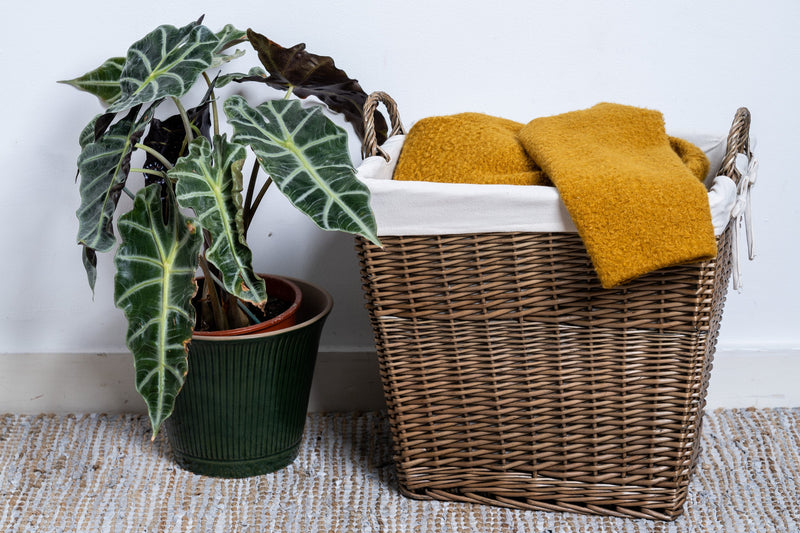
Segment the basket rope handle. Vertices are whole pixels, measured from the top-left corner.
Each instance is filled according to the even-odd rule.
[[[749,260],[753,260],[755,256],[751,209],[751,189],[756,181],[758,162],[751,150],[749,131],[751,118],[748,108],[740,108],[737,112],[733,121],[728,139],[726,152],[720,172],[733,180],[737,187],[737,199],[731,211],[731,224],[732,282],[734,290],[740,290],[742,286],[739,252],[739,230],[742,223],[745,227],[746,239]]]
[[[366,158],[380,153],[381,156],[388,161],[390,159],[389,155],[378,146],[375,132],[374,115],[380,102],[385,105],[390,117],[391,127],[389,137],[400,134],[404,135],[406,131],[400,119],[396,102],[385,92],[377,91],[370,94],[365,101],[363,108],[363,121],[365,133],[362,149],[362,156]]]
[[[742,174],[741,170],[737,168],[736,162],[738,154],[742,154],[751,160],[750,142],[749,131],[751,119],[751,114],[747,108],[743,107],[738,109],[734,118],[727,141],[727,146],[726,153],[723,160],[720,173],[730,177],[734,182],[738,184],[741,178]]]

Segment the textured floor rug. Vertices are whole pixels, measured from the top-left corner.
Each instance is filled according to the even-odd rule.
[[[291,466],[278,473],[241,480],[222,480],[194,475],[178,468],[172,461],[167,443],[160,436],[152,444],[146,418],[138,416],[84,415],[0,415],[0,531],[7,532],[393,532],[525,532],[534,533],[665,532],[800,532],[800,408],[765,410],[726,410],[707,414],[703,437],[703,455],[692,484],[684,516],[672,523],[568,514],[527,512],[476,505],[411,500],[399,495],[391,459],[388,424],[382,414],[309,415],[300,456]]]

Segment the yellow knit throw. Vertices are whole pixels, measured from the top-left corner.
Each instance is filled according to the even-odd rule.
[[[424,119],[414,125],[406,138],[394,175],[394,179],[468,183],[555,185],[586,247],[603,287],[611,288],[663,267],[709,259],[716,255],[716,246],[705,187],[702,182],[710,165],[703,152],[689,142],[666,136],[662,114],[654,111],[615,104],[600,104],[590,109],[537,119],[524,126],[512,121],[474,113]]]
[[[463,113],[457,115],[425,118],[415,123],[407,135],[393,176],[395,180],[426,181],[452,183],[510,184],[517,185],[552,185],[542,172],[527,155],[516,135],[524,125],[510,120],[477,113]]]
[[[709,164],[702,151],[685,141],[675,140],[671,143],[665,132],[663,118],[660,112],[615,104],[599,104],[589,109],[533,120],[519,132],[519,138],[529,154],[543,169],[554,183],[581,236],[603,286],[610,288],[660,268],[709,259],[716,255],[716,244],[706,190],[702,182]]]

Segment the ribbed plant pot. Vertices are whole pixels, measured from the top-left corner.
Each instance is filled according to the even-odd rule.
[[[176,461],[181,467],[198,474],[234,478],[253,476],[275,471],[289,465],[297,455],[302,438],[319,341],[324,323],[332,307],[332,298],[326,291],[312,284],[298,280],[292,280],[302,289],[303,300],[298,311],[296,325],[283,330],[233,337],[194,337],[189,346],[189,370],[183,387],[176,400],[174,412],[165,423],[166,434]]]

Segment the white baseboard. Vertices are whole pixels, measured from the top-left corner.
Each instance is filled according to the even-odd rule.
[[[51,354],[0,354],[0,413],[36,414],[41,413],[101,412],[114,413],[144,413],[147,409],[135,389],[132,357],[126,353],[102,354]],[[311,412],[363,410],[381,410],[384,405],[375,352],[319,352],[309,406]]]
[[[28,414],[51,412],[57,413],[80,412],[145,412],[144,405],[135,390],[130,354],[0,354],[0,412]],[[800,406],[800,388],[796,385],[800,372],[800,349],[741,350],[719,349],[715,358],[708,398],[708,408]],[[381,409],[384,405],[375,352],[363,351],[341,351],[319,353],[309,408],[311,412],[330,411],[368,411]]]
[[[769,407],[800,407],[800,388],[797,384],[800,377],[800,349],[779,348],[759,350],[725,349],[719,348],[715,356],[711,373],[707,402],[708,409],[722,408]]]

